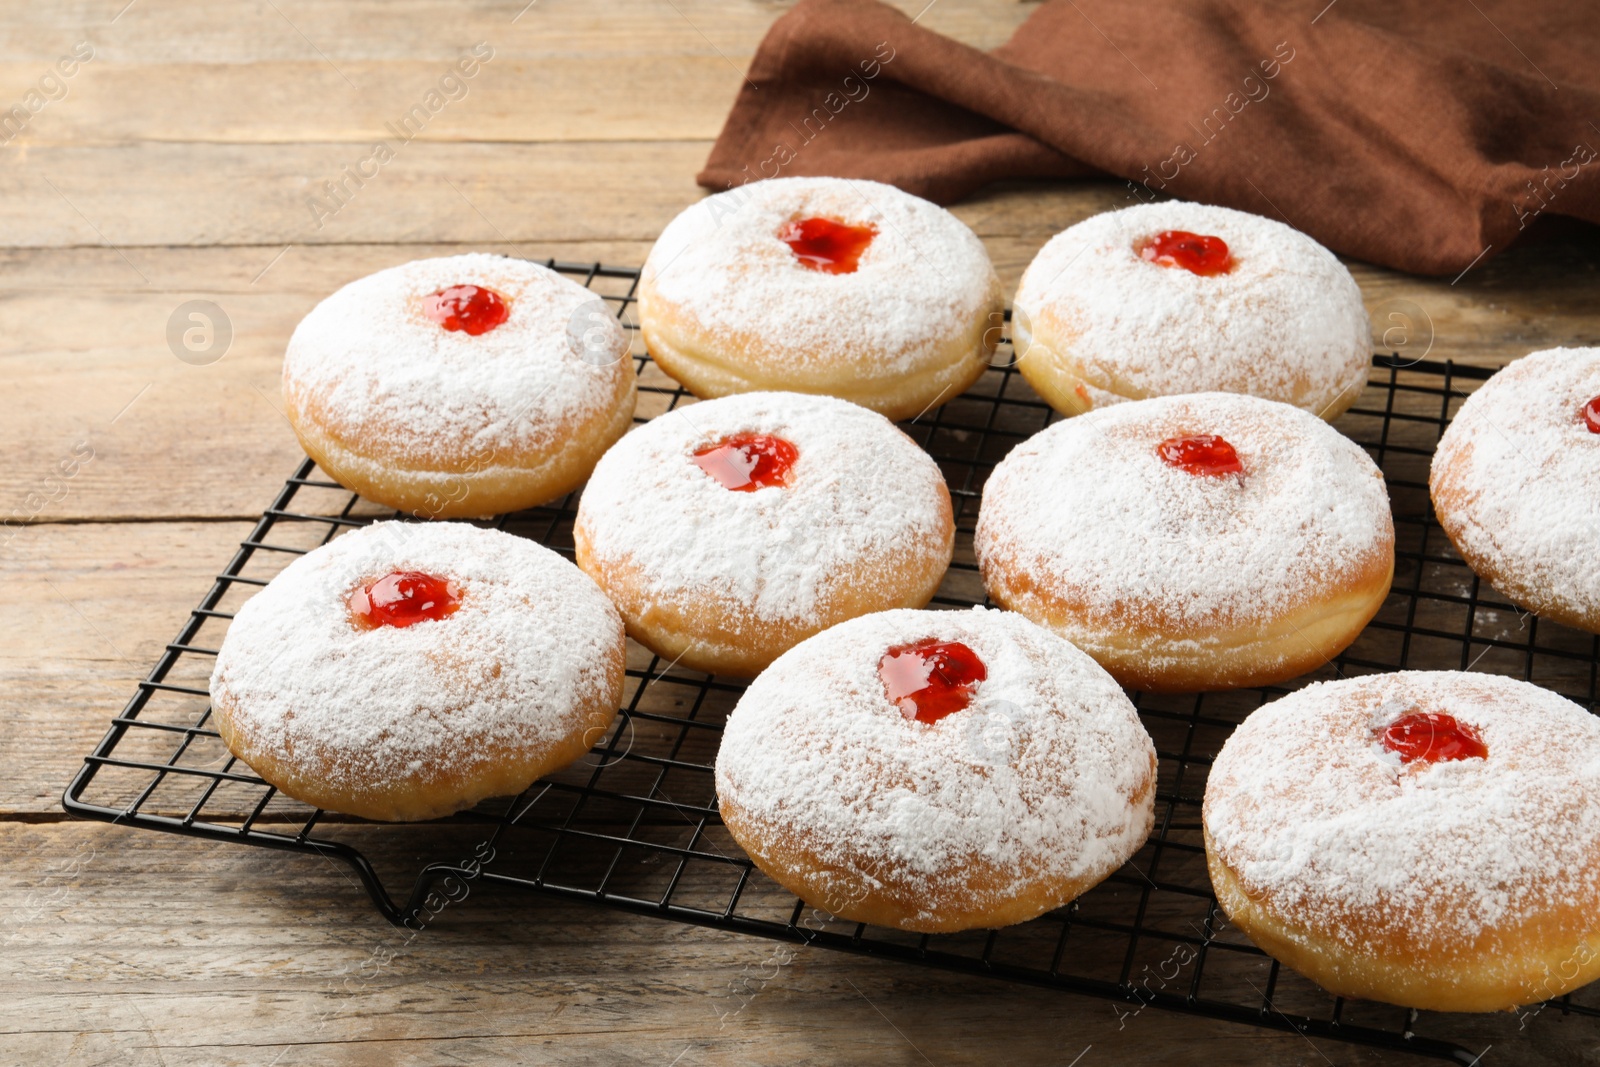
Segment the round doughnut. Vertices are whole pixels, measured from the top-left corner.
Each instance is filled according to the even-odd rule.
[[[760,180],[709,197],[687,209],[668,225],[649,254],[640,283],[638,308],[643,336],[655,362],[700,398],[763,390],[782,390],[838,396],[901,420],[959,396],[984,372],[999,335],[1003,302],[1000,284],[981,241],[963,223],[939,206],[881,183],[823,177]]]
[[[924,606],[933,596],[952,558],[954,529],[949,491],[935,462],[886,418],[845,400],[792,393],[752,393],[700,403],[662,415],[632,432],[602,458],[580,500],[574,531],[577,562],[617,604],[631,636],[662,657],[694,670],[751,677],[798,642],[845,619],[888,608]]]
[[[989,597],[1049,628],[1083,649],[1127,687],[1153,691],[1192,691],[1270,684],[1318,668],[1350,644],[1380,607],[1390,587],[1394,557],[1393,527],[1383,475],[1360,447],[1305,411],[1272,401],[1221,392],[1124,403],[1056,424],[1018,446],[998,464],[984,488],[974,545]]]
[[[538,264],[494,255],[472,254],[414,261],[355,280],[319,303],[298,325],[288,343],[281,382],[289,418],[305,450],[334,479],[372,501],[424,518],[482,517],[542,504],[580,486],[600,456],[631,424],[637,386],[625,332],[596,294]]]
[[[1130,701],[1109,676],[1076,648],[1015,614],[977,608],[964,612],[895,610],[848,621],[804,642],[781,657],[746,690],[728,719],[714,773],[724,825],[759,868],[792,893],[842,919],[928,933],[1020,923],[1071,901],[1113,873],[1140,848],[1153,826],[1156,752]]]
[[[1600,632],[1600,573],[1593,561],[1600,548],[1600,348],[1559,348],[1533,353],[1502,368],[1467,399],[1440,439],[1430,467],[1430,491],[1439,523],[1470,568],[1507,598],[1541,616],[1591,632]]]
[[[1015,297],[1012,330],[1018,369],[1041,396],[1063,414],[1074,415],[1116,403],[1165,395],[1214,391],[1247,394],[1288,403],[1331,421],[1360,397],[1371,361],[1371,333],[1359,289],[1347,269],[1317,241],[1279,222],[1235,210],[1193,203],[1160,201],[1093,216],[1053,237],[1026,269]]]
[[[210,684],[213,722],[229,750],[281,792],[320,808],[386,821],[431,819],[465,809],[488,797],[519,794],[536,779],[575,760],[600,739],[615,716],[623,692],[625,639],[620,617],[592,581],[555,553],[526,539],[463,524],[387,522],[350,532],[292,562],[237,612],[221,645]]]
[[[1404,672],[1315,684],[1255,711],[1229,738],[1210,771],[1203,806],[1204,841],[1215,896],[1231,920],[1265,952],[1337,995],[1440,1011],[1495,1011],[1558,996],[1600,977],[1600,719],[1556,694],[1517,679],[1459,672]]]

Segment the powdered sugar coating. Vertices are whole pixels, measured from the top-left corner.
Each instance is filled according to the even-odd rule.
[[[1392,554],[1393,528],[1383,476],[1364,450],[1308,412],[1272,401],[1225,393],[1204,393],[1123,404],[1059,422],[1019,445],[999,463],[985,486],[974,542],[984,573],[1002,558],[1013,572],[1069,601],[1088,605],[1099,624],[1158,628],[1174,641],[1201,640],[1209,633],[1271,619],[1310,603],[1328,588],[1352,582]],[[1243,476],[1198,476],[1162,461],[1157,448],[1165,438],[1218,434],[1238,451]]]
[[[827,863],[855,870],[864,882],[924,886],[930,902],[954,886],[978,860],[1015,877],[998,879],[995,904],[1030,879],[1100,878],[1118,867],[1143,843],[1152,823],[1149,784],[1155,751],[1128,698],[1104,670],[1072,645],[1013,613],[977,608],[967,612],[896,610],[865,616],[828,629],[782,655],[747,689],[727,722],[716,766],[717,793],[758,823],[800,841]],[[931,724],[906,719],[885,694],[878,663],[889,648],[926,639],[963,642],[979,655],[988,670],[967,707]]]
[[[1600,859],[1600,719],[1553,692],[1507,677],[1451,672],[1403,672],[1314,684],[1256,711],[1230,736],[1211,769],[1204,800],[1204,824],[1220,857],[1254,900],[1358,951],[1394,937],[1418,951],[1450,955],[1468,950],[1483,931],[1506,930],[1593,892]],[[1447,713],[1477,732],[1488,749],[1488,758],[1403,764],[1377,742],[1384,728],[1407,713]]]
[[[660,235],[644,266],[643,280],[699,328],[725,335],[741,349],[758,351],[802,369],[814,365],[849,366],[861,377],[876,378],[919,371],[937,363],[936,353],[988,311],[999,284],[983,244],[973,232],[945,209],[886,184],[863,180],[797,177],[757,181],[709,197],[679,214]],[[852,273],[834,274],[806,268],[778,235],[787,222],[821,216],[855,226],[874,226],[877,232]]]
[[[1274,220],[1222,207],[1182,202],[1159,202],[1096,215],[1054,236],[1027,267],[1014,300],[1014,329],[1019,354],[1030,344],[1029,330],[1070,336],[1071,358],[1086,378],[1086,391],[1094,407],[1153,396],[1210,391],[1238,392],[1282,401],[1316,412],[1359,394],[1366,381],[1370,357],[1370,328],[1357,284],[1332,253],[1306,235]],[[1168,229],[1222,237],[1235,263],[1229,273],[1208,277],[1142,260],[1139,244]]]
[[[228,703],[236,720],[258,747],[326,762],[331,783],[349,791],[425,775],[429,768],[472,769],[490,747],[512,755],[549,746],[584,725],[580,701],[603,689],[623,644],[622,620],[592,580],[556,553],[524,538],[462,524],[385,522],[350,532],[294,561],[241,607],[228,629],[210,681],[214,701]],[[459,584],[462,600],[454,614],[404,627],[357,628],[346,600],[356,586],[394,571],[418,570]]]
[[[792,393],[756,392],[702,402],[661,415],[632,431],[602,458],[581,497],[577,526],[599,564],[636,567],[650,597],[667,598],[713,594],[730,600],[755,619],[818,622],[844,577],[843,568],[863,564],[894,568],[897,556],[910,546],[941,545],[948,561],[948,498],[941,472],[931,458],[883,416],[841,399]],[[798,448],[788,484],[744,492],[729,491],[694,462],[694,452],[745,432],[778,435]]]
[[[559,446],[561,435],[615,407],[619,375],[632,375],[626,335],[611,313],[581,314],[587,304],[603,311],[596,294],[540,265],[496,255],[477,253],[412,261],[353,281],[323,300],[298,324],[287,346],[283,376],[285,403],[346,443],[359,442],[361,453],[408,469],[450,467],[494,457],[506,464],[517,454],[540,453]],[[446,330],[423,314],[423,298],[449,286],[470,284],[494,289],[505,298],[510,316],[503,324],[479,336]]]
[[[1433,459],[1430,481],[1440,521],[1469,563],[1492,572],[1495,587],[1519,603],[1578,622],[1600,615],[1600,570],[1593,563],[1600,546],[1600,434],[1590,433],[1581,414],[1586,403],[1600,394],[1600,348],[1559,348],[1532,353],[1500,370],[1466,400],[1440,440]]]

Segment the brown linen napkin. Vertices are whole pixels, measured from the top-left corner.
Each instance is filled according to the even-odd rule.
[[[804,0],[770,29],[698,182],[716,191],[765,176],[824,175],[877,179],[945,204],[998,179],[1108,174],[1127,179],[1129,204],[1162,196],[1220,204],[1283,220],[1345,255],[1419,273],[1455,274],[1502,250],[1543,213],[1600,221],[1600,2],[1589,0],[1322,0],[1292,4],[1262,0],[1049,0],[995,53],[985,53],[931,32],[885,4],[855,0]]]

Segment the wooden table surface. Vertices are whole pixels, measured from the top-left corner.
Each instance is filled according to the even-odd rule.
[[[786,5],[758,0],[316,2],[311,0],[94,0],[55,4],[8,2],[0,6],[0,109],[44,101],[0,151],[0,349],[7,395],[0,474],[0,604],[6,631],[0,654],[0,885],[8,905],[0,925],[0,1063],[162,1064],[713,1063],[1400,1063],[1408,1058],[1150,1011],[1122,1021],[1109,1003],[802,950],[726,1021],[729,999],[772,954],[767,942],[534,898],[474,898],[399,950],[379,973],[350,978],[393,934],[343,872],[318,861],[66,819],[58,794],[300,455],[281,413],[277,377],[286,336],[315,301],[349,279],[413,258],[470,250],[637,265],[666,221],[703,194],[693,183],[762,33]],[[1387,348],[1493,365],[1550,344],[1600,344],[1596,230],[1544,218],[1519,246],[1455,279],[1420,279],[1352,263]],[[1125,200],[1116,182],[996,187],[953,209],[984,238],[1008,286],[1051,233]],[[1595,1024],[1547,1013],[1523,1028],[1507,1015],[1462,1024],[1489,1064],[1597,1063]],[[921,23],[979,46],[997,46],[1034,8],[1003,0],[944,0]],[[174,358],[168,320],[191,299],[219,305],[232,332],[225,356],[205,365]],[[401,142],[390,129],[474,48],[487,59],[412,141]],[[369,161],[380,139],[393,153],[335,212],[311,206],[329,183]],[[417,830],[372,828],[363,847],[400,863],[423,851]]]

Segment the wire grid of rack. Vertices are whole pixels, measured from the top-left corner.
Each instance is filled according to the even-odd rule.
[[[381,877],[370,858],[344,837],[362,823],[284,798],[228,753],[210,724],[207,684],[214,652],[237,606],[288,562],[345,530],[396,514],[361,500],[320,474],[309,458],[292,474],[65,792],[68,812],[129,826],[327,857],[353,868],[378,909],[392,922],[418,927],[472,883],[515,887],[679,921],[1108,998],[1135,1012],[1147,1006],[1471,1063],[1471,1054],[1450,1040],[1450,1017],[1334,998],[1266,957],[1227,924],[1210,891],[1199,830],[1206,768],[1234,726],[1260,704],[1312,680],[1410,667],[1495,671],[1534,681],[1596,709],[1600,639],[1524,615],[1471,574],[1434,523],[1426,489],[1427,466],[1440,431],[1486,370],[1377,357],[1367,390],[1336,426],[1368,449],[1387,475],[1397,534],[1395,585],[1383,609],[1351,648],[1320,670],[1285,687],[1188,696],[1133,695],[1159,754],[1156,826],[1150,840],[1122,870],[1075,902],[1034,921],[1002,930],[926,937],[837,921],[786,894],[753,867],[719,822],[711,773],[721,726],[744,686],[667,665],[630,641],[626,698],[613,727],[585,759],[516,797],[452,817],[462,843],[426,866]],[[1011,447],[1058,418],[1013,370],[1009,345],[1001,344],[992,368],[970,392],[902,426],[937,459],[947,477],[958,520],[956,559],[934,603],[954,609],[985,601],[970,547],[984,476]],[[546,265],[595,289],[631,330],[641,389],[639,422],[694,400],[649,361],[631,321],[637,270],[548,260]],[[570,557],[576,494],[548,506],[497,518],[492,525],[536,540]],[[1600,1017],[1600,998],[1592,987],[1546,1005],[1548,1010]]]

